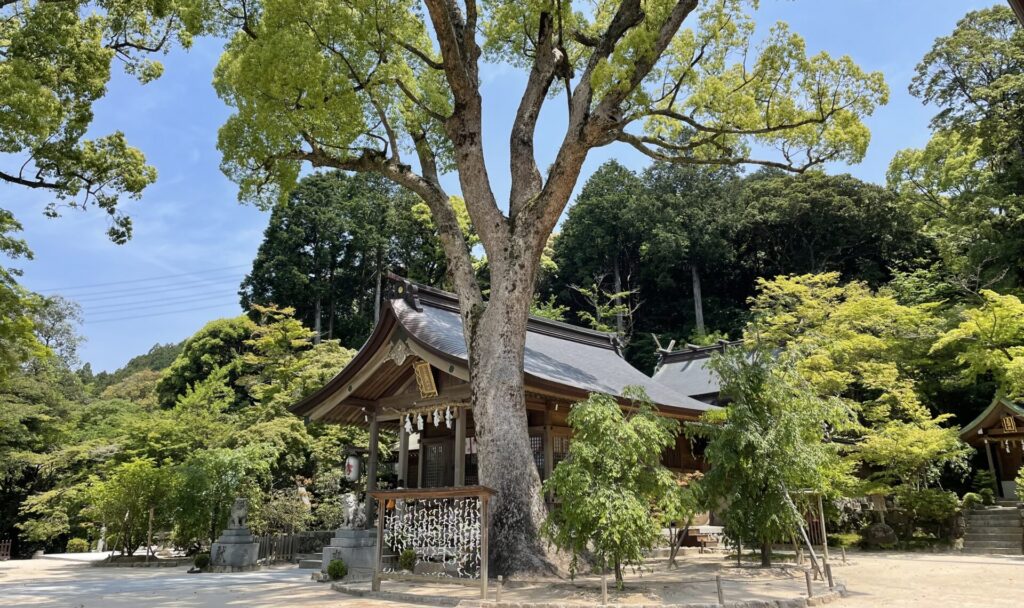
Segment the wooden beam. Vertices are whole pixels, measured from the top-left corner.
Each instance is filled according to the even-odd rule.
[[[458,487],[465,486],[465,459],[466,425],[468,414],[463,408],[456,408],[456,418],[454,448],[454,485]]]
[[[1024,0],[1009,0],[1009,3],[1016,15],[1022,26],[1024,26]]]
[[[553,443],[551,417],[551,404],[546,402],[544,411],[543,444],[544,466],[543,476],[545,480],[550,478],[553,470]]]
[[[377,478],[379,435],[379,424],[376,411],[369,412],[370,423],[369,436],[369,453],[367,469],[365,508],[366,524],[368,529],[371,524],[373,517],[374,500],[370,494],[377,489]]]
[[[409,434],[406,430],[405,425],[399,422],[399,467],[398,476],[401,487],[408,487],[408,467],[409,445]]]
[[[342,386],[322,403],[309,413],[310,420],[317,421],[323,417],[337,406],[341,405],[350,395],[371,377],[388,358],[389,350],[382,347],[348,383]]]
[[[467,384],[449,388],[442,389],[437,397],[426,399],[419,398],[417,393],[409,393],[382,398],[376,402],[381,409],[387,408],[401,411],[402,410],[423,407],[428,407],[432,405],[441,405],[449,402],[464,401],[470,398],[470,388]],[[389,412],[381,412],[387,414]]]

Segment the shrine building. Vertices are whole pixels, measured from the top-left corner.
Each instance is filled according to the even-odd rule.
[[[1000,497],[1008,499],[1015,497],[1016,488],[1015,479],[1024,462],[1024,409],[1003,395],[997,395],[991,404],[977,417],[961,429],[960,438],[985,454],[988,467],[996,479]]]
[[[456,295],[392,277],[380,317],[368,340],[345,368],[324,387],[293,406],[290,411],[310,421],[359,425],[370,430],[370,445],[366,471],[368,490],[374,490],[385,475],[411,489],[477,485],[477,454],[468,378],[467,350]],[[549,477],[554,466],[566,457],[573,433],[566,423],[571,404],[587,398],[590,393],[609,394],[628,406],[624,391],[627,386],[642,386],[662,416],[693,421],[715,406],[683,394],[642,373],[625,361],[615,336],[533,316],[528,321],[524,368],[527,416],[534,459],[541,479]],[[663,454],[663,464],[680,473],[703,470],[704,462],[682,435],[674,447]],[[398,453],[393,472],[377,461],[380,429],[388,429],[398,434]]]

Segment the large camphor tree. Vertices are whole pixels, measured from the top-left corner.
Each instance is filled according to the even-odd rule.
[[[215,74],[215,88],[235,112],[219,132],[224,171],[240,185],[240,199],[268,206],[282,199],[305,166],[378,173],[421,196],[434,215],[460,305],[468,350],[481,483],[498,490],[493,520],[492,564],[498,574],[549,567],[537,531],[545,512],[528,438],[522,374],[526,325],[541,253],[574,188],[589,152],[619,142],[662,161],[712,165],[756,164],[801,172],[830,161],[857,162],[867,149],[869,132],[860,119],[886,100],[887,89],[881,74],[864,72],[849,58],[807,54],[802,38],[778,23],[754,45],[754,23],[747,13],[757,3],[738,0],[603,0],[584,6],[567,1],[343,0],[223,0],[208,7],[230,39]],[[487,115],[482,93],[483,75],[499,63],[525,73],[524,91],[513,115]],[[490,268],[490,292],[486,301],[474,273],[471,254],[441,178],[454,173]],[[485,120],[509,125],[509,194],[501,201],[493,188],[483,137]],[[546,167],[540,168],[534,142],[541,111],[550,103],[564,107],[561,140]]]

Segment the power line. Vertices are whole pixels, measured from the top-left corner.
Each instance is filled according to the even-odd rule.
[[[135,319],[163,316],[195,311],[222,308],[228,304],[215,305],[191,308],[156,313],[106,319],[92,320],[86,320],[83,324],[87,325],[92,324],[97,324],[114,322],[118,322]]]
[[[79,303],[101,300],[113,299],[138,294],[146,294],[180,290],[199,289],[206,287],[218,287],[228,281],[240,281],[242,277],[236,274],[209,277],[198,280],[180,282],[166,285],[155,285],[142,287],[105,290],[94,293],[64,296]]]
[[[220,293],[193,294],[154,300],[153,299],[122,302],[97,305],[96,306],[84,307],[83,311],[87,315],[92,312],[100,312],[104,313],[115,312],[122,310],[131,310],[140,307],[160,307],[168,305],[175,305],[191,301],[207,300],[235,296],[235,292],[218,292]]]
[[[246,263],[208,269],[177,274],[162,275],[144,278],[98,283],[69,286],[39,290],[41,292],[50,292],[67,291],[81,289],[88,289],[115,285],[130,284],[153,281],[161,281],[169,278],[186,277],[237,268],[246,267],[251,264]]]

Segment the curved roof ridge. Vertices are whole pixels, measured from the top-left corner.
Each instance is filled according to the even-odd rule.
[[[527,331],[575,340],[615,350],[621,355],[621,346],[616,334],[591,329],[530,314],[527,325]],[[415,282],[392,273],[388,277],[391,282],[402,286],[394,296],[401,298],[418,310],[425,304],[459,312],[459,297],[454,293]]]

